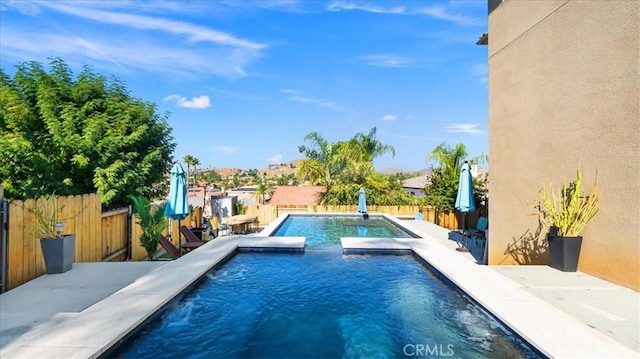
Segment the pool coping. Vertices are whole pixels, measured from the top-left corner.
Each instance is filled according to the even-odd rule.
[[[272,237],[258,236],[223,237],[212,241],[177,260],[169,262],[154,269],[113,294],[78,313],[74,313],[62,322],[52,325],[41,331],[35,331],[21,337],[0,350],[0,358],[44,357],[89,358],[99,357],[162,307],[194,283],[209,270],[241,250],[262,250],[278,248],[302,251],[304,247],[304,237]],[[484,266],[480,266],[464,258],[438,242],[432,235],[416,228],[411,228],[411,223],[383,214],[388,219],[410,230],[422,238],[401,239],[402,246],[409,246],[413,252],[541,352],[550,357],[639,357],[637,353],[611,338],[601,333],[527,292],[522,285]],[[376,248],[371,248],[371,240],[362,240],[346,239],[347,247],[354,249],[372,249],[376,250],[397,249],[398,238],[379,240]],[[276,221],[262,233],[271,233],[268,229],[277,227],[281,221]]]
[[[639,358],[638,353],[528,292],[523,285],[493,270],[489,266],[479,265],[462,257],[449,248],[442,245],[429,234],[417,229],[411,229],[422,238],[398,239],[381,239],[374,249],[383,249],[386,241],[388,248],[393,249],[399,246],[410,246],[413,252],[452,283],[544,355],[553,358]],[[366,238],[359,242],[356,237],[342,243],[345,250],[364,247],[370,241]],[[387,219],[398,224],[411,227],[410,222],[404,222],[392,216],[384,215]]]

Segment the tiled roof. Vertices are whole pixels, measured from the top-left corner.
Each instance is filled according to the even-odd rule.
[[[268,202],[271,204],[292,205],[310,205],[317,204],[318,200],[318,194],[325,191],[325,187],[321,186],[276,186],[272,196]]]
[[[430,178],[431,174],[430,172],[420,175],[420,176],[408,179],[403,182],[403,188],[423,189],[423,188],[429,184],[430,184]]]

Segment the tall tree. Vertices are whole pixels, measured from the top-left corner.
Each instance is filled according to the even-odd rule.
[[[186,174],[187,182],[189,178],[189,174],[192,173],[193,175],[193,180],[192,184],[195,188],[196,184],[196,168],[200,163],[199,159],[192,155],[188,154],[184,156],[183,160],[187,166],[187,172]],[[193,166],[193,172],[190,172],[190,170]]]
[[[255,191],[253,196],[256,201],[260,201],[263,205],[265,203],[266,199],[266,197],[271,195],[273,191],[273,187],[272,186],[269,182],[264,179],[261,179],[256,187]]]
[[[326,186],[326,190],[321,196],[321,202],[325,204],[350,204],[357,203],[358,189],[363,186],[367,188],[367,194],[372,203],[383,204],[391,203],[400,204],[410,204],[415,200],[408,196],[403,190],[400,183],[390,176],[384,176],[375,173],[373,160],[385,153],[395,154],[395,150],[392,146],[384,144],[376,139],[376,128],[374,127],[368,134],[358,133],[347,141],[329,142],[316,132],[309,133],[304,140],[310,142],[309,146],[299,146],[299,150],[307,156],[300,163],[297,170],[298,178],[306,178],[312,183]]]
[[[395,157],[395,149],[392,145],[385,144],[376,139],[377,128],[373,127],[368,134],[358,133],[343,145],[339,154],[341,160],[346,162],[348,170],[348,174],[351,178],[346,179],[360,184],[364,183],[367,177],[375,173],[375,168],[373,163],[374,159],[388,153]]]
[[[0,178],[7,197],[17,199],[41,196],[53,193],[60,195],[71,195],[97,192],[101,194],[104,206],[110,208],[129,204],[128,196],[149,196],[154,184],[164,181],[171,162],[171,155],[175,147],[166,115],[157,115],[155,105],[132,97],[122,83],[114,78],[109,80],[86,66],[75,79],[72,72],[63,60],[57,58],[50,61],[48,73],[40,63],[30,62],[19,64],[13,78],[0,69],[0,172]]]
[[[455,147],[448,146],[446,143],[442,143],[435,148],[427,157],[427,161],[435,160],[438,164],[437,168],[442,168],[446,176],[454,178],[459,178],[461,167],[467,157],[467,153],[465,145],[459,142]]]
[[[487,160],[487,156],[483,154],[467,160],[468,155],[464,144],[459,143],[454,147],[449,146],[445,143],[441,143],[427,157],[427,161],[436,161],[438,165],[432,170],[430,181],[430,185],[425,188],[426,203],[435,207],[441,210],[453,210],[456,199],[461,168],[464,162],[468,161],[472,164],[482,163]],[[475,196],[480,195],[478,191]]]
[[[337,175],[343,170],[345,166],[338,155],[340,143],[333,143],[327,140],[317,132],[311,132],[305,136],[304,140],[310,142],[309,146],[299,146],[299,152],[305,154],[306,158],[301,161],[296,172],[299,178],[305,178],[315,185],[323,185],[330,188],[334,183]]]

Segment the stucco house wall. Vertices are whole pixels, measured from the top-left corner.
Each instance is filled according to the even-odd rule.
[[[538,220],[531,206],[538,199],[538,191],[546,181],[560,187],[563,177],[574,178],[579,164],[582,168],[585,188],[591,188],[598,170],[601,199],[600,211],[581,234],[584,238],[578,270],[640,291],[640,0],[601,1],[585,0],[505,0],[489,13],[489,156],[491,166],[489,248],[489,264],[549,263],[541,233],[537,242],[522,240],[534,238]]]

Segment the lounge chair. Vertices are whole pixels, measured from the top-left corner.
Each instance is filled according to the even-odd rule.
[[[160,243],[167,253],[171,256],[173,261],[181,256],[180,251],[173,243],[166,238],[163,235],[160,239]],[[205,242],[184,242],[181,246],[183,253],[187,252],[196,248],[200,247]]]
[[[172,244],[166,237],[162,236],[160,239],[160,243],[161,245],[164,249],[171,257],[174,260],[180,257],[180,253],[179,249]]]
[[[180,232],[184,235],[187,243],[198,243],[201,245],[205,243],[200,239],[196,236],[196,234],[191,231],[187,226],[183,225],[180,228]]]

